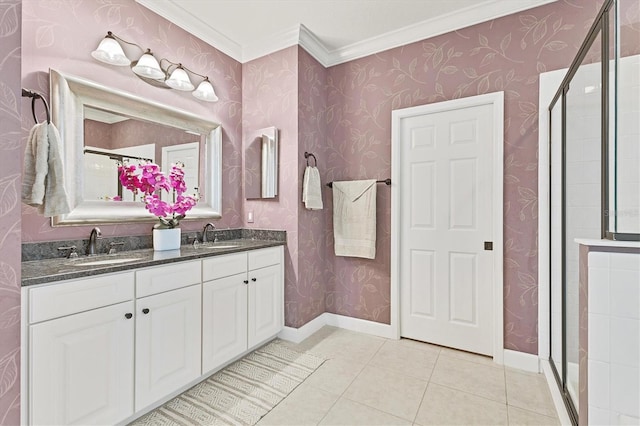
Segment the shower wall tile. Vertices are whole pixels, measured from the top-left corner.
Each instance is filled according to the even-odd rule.
[[[640,422],[640,348],[640,250],[630,253],[619,253],[610,248],[605,251],[593,251],[599,248],[591,247],[588,256],[589,269],[588,282],[588,377],[586,383],[580,383],[588,388],[588,420],[590,424],[597,424],[598,419],[608,418],[608,424],[632,424]]]
[[[637,424],[640,419],[640,404],[637,402],[640,401],[640,369],[623,365],[612,363],[610,373],[611,373],[610,392],[610,408],[613,413],[634,417]]]
[[[640,367],[640,322],[636,319],[612,316],[610,324],[610,335],[609,339],[611,351],[611,363],[624,365],[636,368]],[[636,281],[636,285],[640,286],[640,281]],[[639,381],[640,376],[636,376]],[[615,311],[614,315],[619,313]]]
[[[609,382],[610,374],[610,363],[589,360],[588,369],[589,374],[588,379],[590,386],[588,399],[589,405],[605,409],[609,409],[610,393],[610,386]]]
[[[592,406],[589,411],[590,421],[592,425],[608,425],[610,422],[610,411],[606,409],[602,409]]]
[[[603,304],[609,301],[609,309],[613,312],[622,317],[633,319],[640,319],[640,285],[633,280],[637,278],[637,272],[628,270],[611,270],[611,278],[608,289],[609,291],[608,298],[602,302]]]
[[[636,272],[640,271],[640,257],[635,254],[627,253],[619,253],[614,256],[610,256],[610,266],[612,273],[616,273],[620,270],[636,271]]]
[[[589,313],[596,314],[602,314],[609,315],[610,295],[610,287],[608,278],[609,274],[609,270],[604,268],[593,268],[589,267],[589,288],[588,309]]]

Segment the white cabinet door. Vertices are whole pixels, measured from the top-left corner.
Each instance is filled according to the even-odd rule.
[[[144,408],[175,391],[200,376],[201,371],[201,285],[196,285],[143,298],[136,300],[136,336],[135,405],[136,411]]]
[[[133,302],[129,301],[110,306],[68,316],[30,326],[29,358],[30,424],[50,424],[115,424],[133,414],[133,387],[134,335]]]
[[[251,271],[248,272],[249,282],[248,307],[248,346],[252,347],[257,344],[262,342],[280,332],[283,326],[283,285],[282,268],[280,264]]]
[[[228,277],[203,283],[203,310],[202,315],[203,321],[202,356],[203,374],[211,371],[244,352],[247,348],[247,279],[246,272]]]

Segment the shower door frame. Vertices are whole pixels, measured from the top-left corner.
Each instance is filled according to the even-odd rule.
[[[609,122],[610,102],[609,95],[610,91],[609,64],[610,30],[609,25],[610,13],[614,13],[615,19],[616,0],[605,1],[562,82],[547,110],[548,124],[548,141],[552,142],[552,112],[557,102],[561,100],[561,139],[561,201],[561,254],[561,299],[562,315],[561,322],[562,344],[561,350],[562,356],[561,363],[563,372],[558,371],[553,355],[553,314],[552,309],[553,281],[552,258],[555,254],[552,250],[553,243],[552,226],[549,226],[549,292],[548,296],[549,304],[549,363],[571,421],[574,425],[578,424],[578,413],[567,388],[566,332],[567,328],[566,312],[567,302],[566,263],[566,240],[565,236],[566,222],[565,199],[566,193],[566,140],[567,96],[571,81],[577,72],[597,37],[601,37],[601,121],[601,216],[600,220],[601,238],[615,239],[615,234],[609,231],[609,221],[606,213],[609,209],[609,182],[608,178],[609,144]],[[549,194],[552,194],[552,170],[551,163],[552,149],[549,153]],[[548,214],[553,217],[551,198],[548,204],[549,209]]]

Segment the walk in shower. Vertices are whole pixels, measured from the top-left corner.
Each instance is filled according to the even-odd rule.
[[[640,31],[638,0],[607,0],[604,4],[549,107],[550,169],[550,295],[550,363],[572,422],[577,425],[580,412],[579,395],[582,386],[579,366],[581,359],[585,362],[585,324],[581,323],[580,306],[581,289],[579,285],[580,260],[578,239],[637,240],[640,236]]]

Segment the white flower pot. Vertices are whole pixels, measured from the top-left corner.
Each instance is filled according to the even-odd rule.
[[[175,250],[180,248],[181,234],[181,228],[173,228],[171,229],[153,229],[153,247],[155,251]]]

